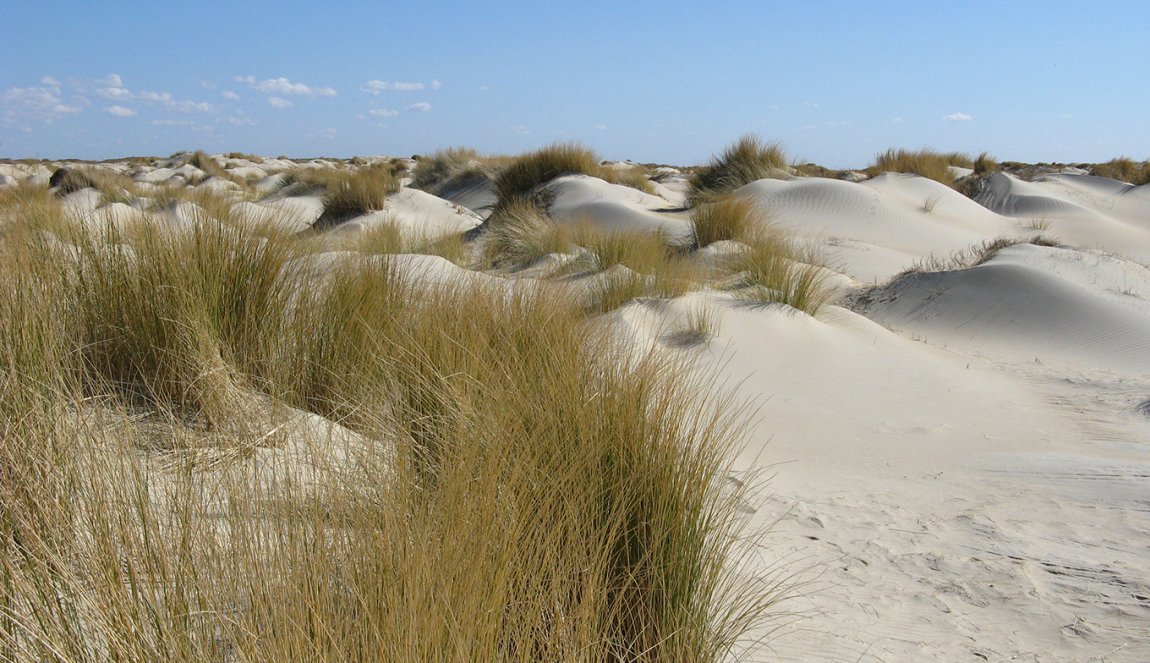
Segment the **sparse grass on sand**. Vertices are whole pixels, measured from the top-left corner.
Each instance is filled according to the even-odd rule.
[[[481,241],[481,264],[488,267],[519,269],[529,266],[545,256],[554,253],[564,253],[570,250],[571,243],[565,229],[555,224],[535,201],[520,199],[498,206],[486,222],[486,230]]]
[[[973,163],[973,175],[978,176],[984,176],[996,172],[1000,169],[1000,165],[996,159],[986,151],[980,153]]]
[[[284,183],[286,187],[298,182],[306,186],[319,186],[324,188],[322,213],[315,223],[316,228],[330,227],[355,216],[383,209],[387,196],[399,190],[400,184],[395,171],[389,164],[373,164],[346,169],[324,168],[300,169],[290,172]]]
[[[774,228],[766,227],[743,239],[748,248],[734,259],[731,270],[741,276],[738,293],[743,300],[751,304],[782,304],[814,316],[830,299],[831,294],[827,286],[829,272],[823,264],[822,258],[813,247],[803,245],[793,238]]]
[[[1000,237],[992,240],[988,240],[954,252],[946,257],[930,256],[916,262],[909,268],[896,275],[896,279],[905,275],[915,273],[951,271],[965,269],[984,264],[996,256],[1002,249],[1021,244],[1030,244],[1038,246],[1055,247],[1060,245],[1057,239],[1039,233],[1027,238],[1014,237],[1016,238]],[[1038,222],[1031,225],[1036,230],[1042,230],[1049,225]]]
[[[691,210],[692,232],[695,246],[700,248],[717,241],[728,240],[741,240],[755,233],[766,222],[752,199],[726,196],[707,203],[700,204]]]
[[[27,225],[5,212],[0,257],[0,479],[0,660],[93,661],[716,660],[787,591],[773,579],[746,582],[732,573],[744,549],[739,492],[726,483],[728,458],[746,420],[740,407],[718,396],[706,401],[704,380],[665,355],[622,353],[616,340],[576,302],[545,286],[429,285],[397,270],[390,258],[357,254],[309,256],[292,237],[247,235],[219,222],[170,233],[151,227],[112,241]],[[349,428],[322,426],[300,410],[320,414]]]
[[[871,177],[887,172],[908,173],[928,178],[952,187],[955,183],[955,176],[949,167],[953,166],[971,168],[976,165],[969,156],[959,153],[942,153],[928,149],[921,149],[916,151],[901,149],[891,149],[877,155],[873,163],[868,167],[867,172]]]
[[[508,203],[528,196],[540,185],[562,175],[573,174],[596,175],[599,168],[599,160],[596,154],[588,148],[574,143],[555,143],[518,157],[504,168],[495,179],[496,191],[501,204]]]
[[[688,205],[693,207],[720,195],[727,193],[753,181],[776,176],[787,169],[786,155],[779,143],[765,143],[757,136],[750,134],[743,136],[704,166],[697,169],[692,176],[688,196]]]
[[[517,157],[501,169],[494,181],[500,206],[530,196],[542,185],[560,176],[574,174],[584,174],[651,193],[653,188],[645,171],[641,167],[618,168],[602,165],[598,156],[593,150],[577,143],[554,143],[537,150]]]
[[[1090,170],[1090,174],[1136,185],[1142,185],[1150,183],[1150,160],[1137,162],[1128,157],[1119,157],[1108,162],[1094,165]]]

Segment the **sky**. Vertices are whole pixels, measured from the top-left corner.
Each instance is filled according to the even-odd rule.
[[[516,154],[559,141],[577,141],[606,158],[683,165],[702,163],[746,132],[783,145],[791,159],[836,168],[863,167],[887,147],[931,147],[1021,161],[1096,162],[1122,155],[1150,159],[1150,86],[1145,67],[1150,38],[1150,2],[937,2],[599,1],[473,3],[262,0],[0,2],[0,158],[104,159],[135,155],[164,156],[181,150],[237,151],[269,156],[408,156],[461,145],[490,154]]]

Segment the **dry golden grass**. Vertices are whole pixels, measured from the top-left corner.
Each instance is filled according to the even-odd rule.
[[[398,272],[387,257],[304,255],[288,237],[250,237],[221,224],[205,223],[190,231],[136,236],[129,250],[80,241],[76,251],[61,251],[32,228],[0,253],[0,482],[0,659],[53,661],[716,660],[786,592],[771,579],[748,584],[732,575],[733,556],[742,549],[740,494],[723,479],[744,418],[737,404],[703,397],[704,379],[664,356],[619,354],[617,341],[575,303],[544,287],[425,286]],[[355,429],[335,435],[295,424],[291,407],[318,413]]]
[[[1136,185],[1150,184],[1150,160],[1137,162],[1128,157],[1119,157],[1108,162],[1094,165],[1090,170],[1092,175],[1108,178]]]
[[[726,196],[707,203],[702,203],[691,210],[692,232],[695,246],[700,248],[717,241],[726,240],[742,240],[754,234],[765,225],[766,221],[762,212],[751,199]]]
[[[988,175],[999,170],[1001,166],[994,157],[987,152],[980,153],[973,163],[973,174],[976,176]]]
[[[572,174],[597,175],[599,170],[599,160],[596,154],[587,147],[574,143],[554,143],[540,149],[520,156],[505,167],[495,179],[495,185],[500,204],[506,204],[528,196],[541,185],[563,175]]]
[[[866,170],[871,177],[887,172],[892,172],[913,174],[928,178],[952,187],[955,183],[955,178],[950,166],[971,167],[975,165],[969,156],[959,153],[941,153],[926,148],[915,151],[900,149],[891,149],[877,155],[873,163]]]
[[[526,267],[551,253],[566,253],[572,246],[567,229],[555,224],[535,202],[523,198],[499,205],[486,222],[486,229],[483,236],[480,263],[485,266],[518,269]]]
[[[827,286],[828,271],[821,256],[814,247],[802,244],[786,234],[770,226],[765,226],[743,237],[742,241],[746,246],[745,250],[735,256],[725,267],[729,274],[739,276],[736,294],[747,303],[769,305],[785,305],[815,316],[821,308],[830,301],[831,293]]]
[[[775,176],[787,169],[787,158],[779,143],[765,143],[755,134],[747,134],[716,156],[705,166],[698,168],[692,175],[688,197],[688,205],[693,207],[729,192],[751,182]]]

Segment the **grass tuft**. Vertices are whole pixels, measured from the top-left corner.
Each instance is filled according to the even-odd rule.
[[[756,204],[750,199],[727,196],[708,203],[701,204],[691,209],[691,220],[694,245],[701,248],[717,241],[728,240],[742,240],[756,233],[764,224],[762,213]]]
[[[1150,160],[1137,162],[1128,157],[1119,157],[1108,162],[1094,165],[1090,171],[1092,175],[1108,178],[1135,185],[1142,185],[1150,183]]]
[[[320,183],[325,189],[323,200],[323,212],[315,223],[315,227],[320,228],[330,227],[350,218],[383,209],[387,196],[399,190],[400,184],[395,172],[385,163],[360,167],[351,170],[339,170],[303,171],[307,174],[301,176],[302,181]]]
[[[554,143],[535,151],[518,157],[505,167],[495,179],[495,185],[500,204],[506,204],[528,196],[539,186],[560,176],[570,174],[585,174],[595,176],[599,175],[599,158],[591,149],[575,143]]]
[[[950,166],[971,167],[975,164],[969,157],[960,153],[941,153],[928,149],[913,151],[902,149],[890,149],[874,157],[874,162],[868,167],[867,172],[871,177],[887,172],[909,173],[932,179],[953,188],[956,179]]]
[[[531,201],[520,199],[499,206],[487,220],[485,233],[482,238],[481,263],[486,266],[519,269],[527,267],[550,253],[565,253],[571,249],[571,242],[563,228],[555,224],[537,204]]]
[[[721,154],[713,158],[710,163],[696,170],[691,179],[687,205],[694,207],[719,195],[727,193],[753,181],[776,176],[778,172],[787,170],[787,158],[779,143],[765,143],[757,136],[750,134],[743,136]]]
[[[988,175],[998,171],[1000,169],[1000,165],[996,159],[987,152],[984,151],[978,155],[973,164],[973,175],[978,176]]]
[[[831,293],[827,287],[828,272],[823,266],[822,260],[813,248],[800,246],[796,240],[772,228],[766,228],[745,239],[748,248],[736,258],[728,268],[742,277],[738,294],[745,302],[756,304],[779,304],[788,306],[813,316],[830,300]]]

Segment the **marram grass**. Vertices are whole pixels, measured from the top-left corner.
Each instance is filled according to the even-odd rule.
[[[787,591],[771,580],[742,583],[732,572],[742,546],[741,494],[723,480],[746,417],[739,405],[706,392],[704,380],[665,355],[626,353],[578,303],[545,286],[428,285],[403,273],[388,255],[308,254],[291,237],[250,235],[215,221],[177,232],[145,228],[119,242],[13,226],[8,218],[0,250],[0,594],[0,661],[286,661],[471,660],[718,661]],[[310,411],[344,426],[319,426]]]

